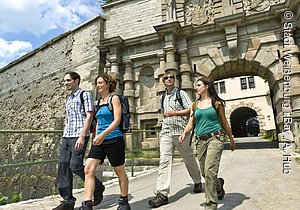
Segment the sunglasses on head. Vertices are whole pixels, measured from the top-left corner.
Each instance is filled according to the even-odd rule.
[[[176,77],[172,76],[167,76],[163,78],[165,79],[164,80],[170,79],[174,79]]]

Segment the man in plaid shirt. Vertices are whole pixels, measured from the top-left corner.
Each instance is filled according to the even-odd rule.
[[[161,97],[161,101],[163,110],[163,120],[162,129],[160,135],[160,161],[157,184],[157,188],[156,197],[149,201],[149,205],[153,208],[155,208],[168,203],[168,196],[170,189],[172,163],[174,148],[176,147],[180,153],[184,161],[190,176],[194,183],[194,193],[200,193],[202,189],[201,177],[199,165],[193,153],[191,146],[189,145],[189,141],[184,141],[183,145],[178,142],[178,138],[184,130],[187,123],[190,112],[191,105],[192,103],[185,91],[181,90],[174,86],[175,82],[175,78],[174,74],[170,72],[166,72],[163,77],[163,81],[166,88],[165,97]],[[182,101],[182,105],[179,101],[177,97],[176,91],[179,91],[180,97]],[[186,138],[190,138],[188,134]]]
[[[58,188],[60,194],[64,200],[55,208],[52,210],[73,210],[76,199],[72,194],[73,182],[73,173],[84,179],[85,178],[83,162],[84,157],[88,141],[90,137],[90,127],[93,116],[94,102],[92,94],[89,92],[83,92],[83,105],[80,98],[82,90],[79,88],[80,80],[80,75],[75,72],[67,72],[64,77],[64,83],[66,87],[71,93],[68,95],[66,105],[66,112],[65,125],[58,164]],[[98,205],[102,201],[105,188],[101,181],[95,177],[96,181],[94,196],[94,205]]]

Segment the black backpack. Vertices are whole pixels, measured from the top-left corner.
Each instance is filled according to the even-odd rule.
[[[95,114],[96,116],[96,110],[97,112],[96,108],[94,108],[93,113],[93,117],[90,127],[90,133],[93,134],[95,133],[97,124],[97,120]],[[83,107],[84,113],[85,113],[84,101],[83,97],[83,93],[87,91],[83,91],[80,93],[80,97],[81,103]]]
[[[176,88],[175,92],[176,90],[175,95],[176,93],[175,101],[178,101],[180,105],[181,105],[184,110],[186,108],[184,107],[180,92],[181,90],[180,88],[176,87],[174,88]],[[166,94],[166,92],[164,92],[163,96],[162,94],[161,103],[161,111],[164,112],[164,106],[163,108],[164,101]]]
[[[121,105],[121,120],[119,125],[119,129],[120,129],[122,133],[126,133],[129,129],[130,131],[130,115],[129,106],[129,102],[127,97],[122,95],[118,95]],[[109,111],[110,110],[113,114],[113,109],[112,98],[114,95],[110,95],[107,100],[108,104]],[[97,109],[98,110],[99,108],[100,100],[101,98],[98,100]]]

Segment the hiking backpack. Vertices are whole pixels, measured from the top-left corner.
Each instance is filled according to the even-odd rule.
[[[97,111],[95,107],[94,108],[93,113],[93,117],[90,127],[90,133],[93,134],[96,132],[97,121],[96,116],[95,117]],[[84,113],[86,114],[85,112],[84,101],[83,96],[84,92],[85,92],[87,91],[83,91],[80,93],[80,97],[81,103],[83,106]]]
[[[129,102],[127,97],[122,95],[118,95],[121,105],[121,120],[119,125],[119,129],[120,129],[122,133],[126,133],[129,129],[130,131],[130,115],[129,106]],[[112,98],[114,95],[110,95],[107,100],[109,110],[113,113],[113,109]],[[100,100],[101,98],[98,100],[97,109],[98,110],[99,108]]]
[[[185,107],[184,107],[180,92],[181,90],[180,88],[174,87],[176,88],[175,92],[176,91],[175,93],[176,97],[175,96],[175,101],[178,101],[182,108],[185,109]],[[166,94],[166,92],[164,92],[163,96],[162,94],[161,103],[161,108],[162,112],[164,112],[164,108],[163,104],[164,106],[164,101]]]

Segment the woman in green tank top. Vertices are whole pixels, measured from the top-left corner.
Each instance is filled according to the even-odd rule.
[[[179,143],[183,142],[187,133],[194,129],[197,154],[198,160],[199,158],[201,172],[205,179],[205,197],[206,195],[205,209],[210,209],[217,210],[217,197],[220,201],[224,197],[225,191],[223,188],[224,182],[224,178],[217,178],[218,174],[222,151],[223,151],[224,135],[224,130],[230,140],[230,148],[233,152],[235,148],[235,143],[232,134],[231,129],[225,117],[225,101],[218,96],[214,87],[213,83],[204,77],[201,77],[197,80],[195,88],[196,92],[199,97],[193,104],[191,109],[189,121],[183,133],[179,138]]]

